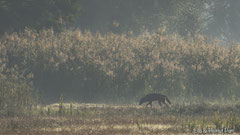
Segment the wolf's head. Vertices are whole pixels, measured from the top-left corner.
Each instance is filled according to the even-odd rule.
[[[146,103],[146,101],[145,97],[142,97],[139,102],[139,105],[143,104],[145,101]]]

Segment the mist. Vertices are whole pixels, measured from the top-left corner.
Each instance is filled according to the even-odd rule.
[[[145,31],[151,32],[163,27],[167,27],[167,33],[176,33],[186,37],[189,33],[193,36],[199,34],[204,35],[211,39],[219,38],[218,39],[232,43],[234,41],[238,41],[239,39],[240,30],[238,25],[240,20],[238,16],[239,10],[238,8],[239,2],[235,1],[220,0],[208,1],[199,1],[185,0],[181,1],[171,0],[152,0],[148,1],[140,0],[132,0],[125,2],[122,0],[115,2],[110,0],[98,1],[97,0],[89,1],[82,0],[82,12],[79,18],[78,18],[76,26],[81,28],[83,30],[89,30],[93,32],[97,32],[104,33],[111,32],[120,34],[122,33],[126,33],[130,31],[136,34],[139,34]]]

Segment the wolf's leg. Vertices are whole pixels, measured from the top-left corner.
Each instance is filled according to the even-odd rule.
[[[149,104],[152,108],[152,102],[150,100],[150,102],[146,104],[146,108]]]
[[[162,101],[158,100],[159,105],[161,106],[161,102]]]
[[[167,102],[162,102],[168,107],[170,106],[167,104],[165,103]]]

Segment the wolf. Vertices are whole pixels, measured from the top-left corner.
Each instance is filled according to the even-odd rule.
[[[168,108],[169,106],[168,104],[172,105],[171,104],[171,103],[169,99],[168,100],[167,96],[160,94],[154,93],[150,93],[152,94],[149,94],[141,98],[139,104],[140,105],[146,102],[149,102],[146,104],[146,108],[148,105],[151,105],[152,108],[152,102],[154,101],[158,101],[159,105],[161,106],[162,103],[166,105]]]

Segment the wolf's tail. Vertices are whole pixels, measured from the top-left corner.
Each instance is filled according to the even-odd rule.
[[[166,97],[165,96],[166,101],[170,104],[171,104],[170,100]]]

